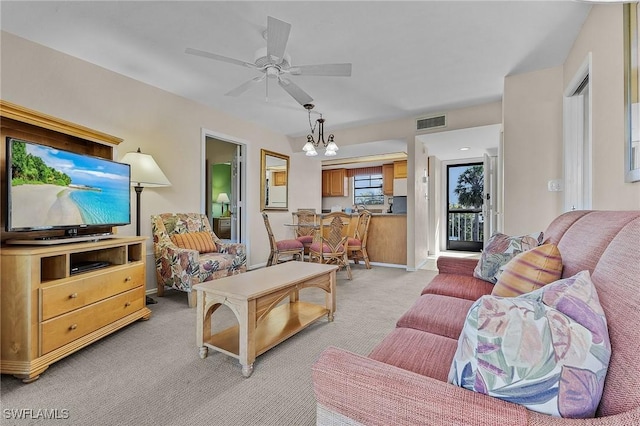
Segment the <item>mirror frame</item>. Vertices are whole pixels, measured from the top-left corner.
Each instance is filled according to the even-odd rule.
[[[267,210],[272,211],[288,211],[288,190],[289,182],[288,184],[289,170],[289,156],[264,149],[261,149],[261,157],[260,180],[260,201],[261,211]],[[286,164],[286,180],[285,203],[285,207],[270,207],[266,206],[266,186],[267,156],[278,158],[284,160]]]
[[[624,156],[625,166],[624,170],[625,176],[625,182],[636,182],[640,181],[640,164],[636,164],[632,155],[632,124],[634,120],[632,105],[635,98],[636,103],[640,102],[640,39],[638,17],[638,11],[639,5],[636,3],[630,4],[624,4],[624,78],[624,99],[625,105],[624,116],[625,136],[624,141],[625,145]],[[637,125],[640,125],[640,117],[636,116],[635,120],[638,121]]]

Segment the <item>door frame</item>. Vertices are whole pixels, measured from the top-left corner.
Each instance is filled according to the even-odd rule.
[[[246,174],[249,167],[247,154],[250,143],[245,140],[208,129],[201,128],[201,169],[200,192],[200,209],[203,214],[206,214],[207,190],[207,178],[208,174],[206,156],[207,137],[240,146],[242,166],[239,174],[240,189],[237,194],[232,194],[233,198],[230,204],[230,209],[235,206],[231,216],[232,238],[235,238],[237,242],[248,244],[249,238],[249,228],[247,218],[247,212],[249,208],[246,194],[247,190],[246,185]]]
[[[563,211],[592,209],[592,185],[593,168],[592,145],[592,96],[591,83],[593,78],[592,69],[592,55],[590,51],[564,91],[563,105],[563,184],[558,190],[563,189]],[[582,91],[583,81],[587,81],[588,92],[585,100]],[[585,115],[585,103],[588,110]]]
[[[451,245],[448,237],[449,231],[449,167],[455,167],[481,165],[483,166],[483,174],[484,172],[484,158],[466,158],[468,159],[451,160],[442,162],[443,174],[444,179],[442,179],[444,188],[443,193],[444,202],[443,203],[443,216],[444,232],[442,232],[442,247],[444,251],[456,251],[479,252],[481,251],[484,245],[484,241],[477,242],[467,241],[462,241]],[[484,199],[483,202],[483,208],[481,208],[480,213],[482,213],[484,206]]]

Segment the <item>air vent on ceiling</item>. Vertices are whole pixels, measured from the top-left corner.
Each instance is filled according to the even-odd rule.
[[[442,115],[427,117],[420,118],[416,120],[416,130],[419,131],[426,130],[430,130],[435,128],[439,128],[446,127],[446,115]]]

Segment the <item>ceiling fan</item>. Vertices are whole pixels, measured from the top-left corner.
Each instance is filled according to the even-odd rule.
[[[314,99],[286,76],[289,75],[332,76],[351,76],[352,63],[308,65],[291,66],[291,57],[285,52],[291,28],[290,24],[269,16],[267,20],[267,28],[263,35],[267,42],[267,47],[256,50],[254,62],[252,63],[192,48],[186,48],[185,53],[246,67],[260,71],[261,75],[246,82],[226,93],[227,96],[239,96],[255,84],[267,79],[266,88],[268,96],[268,78],[277,79],[278,84],[301,105],[310,104]]]

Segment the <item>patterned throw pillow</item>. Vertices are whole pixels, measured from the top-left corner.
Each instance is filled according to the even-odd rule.
[[[449,374],[449,382],[470,390],[482,393],[524,406],[531,410],[551,415],[572,418],[593,417],[601,398],[611,352],[606,320],[588,271],[583,271],[570,278],[560,280],[525,295],[513,298],[482,296],[469,310]]]
[[[543,232],[538,232],[533,234],[511,237],[501,233],[497,233],[491,236],[481,255],[481,257],[474,271],[474,277],[496,284],[500,271],[500,267],[505,265],[514,257],[518,254],[536,247],[543,241]]]
[[[216,246],[210,233],[205,231],[199,232],[192,232],[172,234],[170,237],[173,243],[179,247],[185,249],[196,250],[200,253],[216,252],[217,250]]]
[[[504,266],[491,294],[495,296],[508,297],[515,297],[538,289],[561,278],[563,266],[560,252],[555,244],[545,244],[519,254],[512,259]]]

